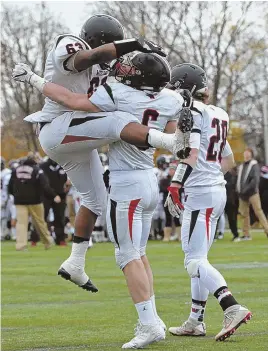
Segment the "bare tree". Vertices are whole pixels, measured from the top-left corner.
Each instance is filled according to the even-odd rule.
[[[147,2],[127,2],[113,1],[109,2],[99,2],[95,5],[97,11],[105,12],[114,16],[122,23],[128,36],[139,36],[143,29],[142,24],[144,23],[146,37],[156,42],[165,48],[172,66],[184,62],[191,62],[199,65],[205,69],[208,75],[211,94],[211,102],[226,109],[231,118],[242,121],[246,120],[246,132],[260,132],[262,127],[261,98],[266,87],[265,78],[267,82],[267,66],[263,62],[264,51],[268,46],[268,42],[265,27],[265,16],[267,21],[268,11],[267,4],[260,2],[237,2],[233,4],[227,1],[219,2],[173,2],[169,1]],[[252,19],[252,12],[259,12],[258,21]],[[234,16],[234,5],[235,11],[238,15]]]
[[[26,139],[28,147],[33,147],[36,151],[38,147],[35,133],[31,124],[21,122],[23,117],[40,109],[43,104],[43,96],[30,86],[22,83],[19,84],[11,79],[12,69],[17,62],[23,62],[29,64],[32,69],[37,73],[43,75],[45,67],[45,61],[53,40],[57,35],[67,31],[59,22],[49,10],[43,2],[33,7],[22,7],[18,8],[10,5],[3,6],[2,13],[4,20],[2,23],[1,42],[1,60],[2,64],[1,75],[1,89],[5,107],[2,111],[2,119],[5,125],[13,125],[15,137]],[[16,119],[16,124],[10,121]]]

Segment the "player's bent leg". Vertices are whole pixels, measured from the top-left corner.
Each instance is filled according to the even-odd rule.
[[[63,145],[52,150],[47,150],[48,155],[62,166],[65,170],[72,183],[81,195],[82,201],[82,205],[79,210],[75,222],[75,231],[71,254],[69,258],[61,265],[58,274],[63,278],[70,281],[88,291],[97,292],[98,290],[84,271],[86,253],[88,248],[89,240],[91,234],[94,227],[97,216],[100,215],[105,202],[106,190],[102,178],[102,167],[96,150],[89,151],[89,149],[76,144],[80,143],[72,143],[72,145],[65,146]],[[70,155],[72,155],[72,159],[70,161]]]

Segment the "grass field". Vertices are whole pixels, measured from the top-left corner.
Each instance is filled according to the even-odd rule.
[[[69,248],[56,247],[46,252],[40,244],[35,248],[29,248],[29,252],[15,252],[14,243],[6,242],[2,244],[2,351],[42,351],[51,350],[59,351],[100,350],[107,351],[120,350],[121,346],[132,338],[134,325],[137,319],[135,310],[131,303],[122,274],[115,265],[112,245],[108,243],[98,244],[87,254],[87,271],[99,289],[99,293],[91,294],[60,278],[56,274],[59,264],[69,255]],[[251,242],[232,243],[230,234],[213,245],[210,255],[210,260],[224,275],[232,292],[240,303],[250,308],[253,313],[251,324],[243,325],[234,336],[224,343],[215,342],[214,337],[221,328],[222,322],[222,313],[215,298],[210,296],[206,312],[207,336],[203,338],[177,337],[167,334],[166,341],[147,347],[151,350],[214,351],[243,351],[268,350],[268,241],[263,233],[255,233]],[[183,267],[183,256],[178,243],[149,242],[148,255],[151,261],[155,277],[155,288],[159,314],[168,326],[177,326],[189,316],[189,278]]]

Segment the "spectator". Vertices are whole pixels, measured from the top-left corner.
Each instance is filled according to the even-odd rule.
[[[260,223],[263,227],[268,238],[268,223],[266,218],[262,210],[261,205],[259,192],[260,172],[259,168],[258,163],[253,157],[254,157],[252,149],[248,148],[244,152],[244,163],[239,166],[237,184],[237,188],[239,196],[239,211],[243,218],[243,233],[242,240],[251,240],[249,233],[250,223],[250,219],[249,206],[252,205],[253,210]]]
[[[262,208],[267,219],[268,213],[268,166],[263,166],[261,169],[261,173],[259,190],[261,199]]]
[[[17,221],[16,250],[20,251],[27,249],[28,235],[28,219],[30,214],[33,224],[40,235],[41,239],[44,244],[46,249],[50,248],[53,242],[53,240],[50,235],[45,221],[44,220],[44,207],[42,201],[44,191],[56,201],[57,203],[60,199],[50,188],[42,170],[38,166],[32,157],[28,157],[15,169],[12,172],[8,187],[9,193],[13,195],[17,213]]]
[[[44,202],[45,214],[45,219],[48,216],[50,208],[52,208],[54,216],[54,229],[56,238],[55,243],[61,246],[66,246],[64,229],[65,227],[65,219],[66,197],[66,189],[65,184],[67,180],[67,176],[65,172],[56,162],[49,158],[48,160],[40,164],[40,169],[41,168],[48,179],[50,187],[52,188],[55,194],[59,196],[61,201],[57,202],[57,203],[53,201],[53,199],[45,194]]]
[[[230,172],[226,173],[225,178],[226,182],[226,187],[227,199],[225,208],[225,212],[227,215],[228,220],[230,229],[233,235],[232,241],[236,242],[240,240],[237,225],[237,218],[238,214],[239,200],[238,195],[236,189],[237,177],[235,168],[234,170],[233,168]]]

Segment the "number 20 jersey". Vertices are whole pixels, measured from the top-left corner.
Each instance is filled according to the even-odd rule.
[[[114,82],[99,87],[90,98],[90,101],[104,111],[120,111],[127,112],[133,115],[144,125],[164,132],[167,122],[177,119],[178,112],[182,109],[183,98],[178,93],[165,89],[158,93],[154,93],[138,90],[118,82]],[[109,145],[109,167],[111,171],[121,171],[150,169],[154,167],[153,156],[154,152],[154,148],[150,148],[143,152],[139,148],[121,141]]]
[[[89,50],[91,49],[87,43],[80,38],[70,34],[58,36],[56,39],[52,49],[49,53],[46,61],[44,77],[48,81],[62,86],[75,93],[87,93],[93,90],[97,86],[105,82],[109,73],[107,69],[102,69],[99,65],[95,65],[85,70],[78,72],[67,63],[69,59],[80,50]],[[42,110],[42,116],[40,121],[50,121],[66,112],[71,110],[47,98],[45,100],[45,104]]]
[[[226,184],[221,167],[221,158],[232,154],[231,148],[227,140],[226,140],[229,127],[229,115],[222,109],[212,105],[206,105],[201,102],[195,101],[194,104],[193,115],[194,123],[191,134],[190,143],[191,148],[195,148],[199,149],[198,159],[195,167],[185,183],[185,190],[202,191],[207,192],[209,187]]]

